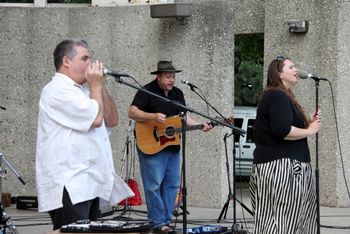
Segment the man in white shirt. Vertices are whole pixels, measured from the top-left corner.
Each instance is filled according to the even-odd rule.
[[[56,73],[52,79],[42,90],[39,106],[36,158],[36,173],[39,207],[39,212],[49,212],[54,226],[54,230],[58,229],[63,225],[86,219],[96,221],[99,210],[99,199],[108,200],[112,206],[124,199],[134,195],[131,190],[120,177],[115,174],[110,143],[107,128],[115,127],[118,122],[118,116],[117,107],[104,86],[103,65],[100,61],[92,62],[86,41],[75,39],[65,40],[58,44],[53,53]]]

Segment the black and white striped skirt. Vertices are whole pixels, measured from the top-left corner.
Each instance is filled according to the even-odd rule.
[[[250,193],[254,215],[254,234],[313,234],[317,232],[317,215],[316,194],[315,181],[310,163],[303,163],[293,159],[283,158],[271,162],[260,164],[254,164],[252,170],[250,181]]]

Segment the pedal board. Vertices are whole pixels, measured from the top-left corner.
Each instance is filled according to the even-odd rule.
[[[60,230],[63,233],[71,232],[78,233],[102,233],[100,232],[107,233],[145,233],[150,231],[151,227],[148,225],[144,223],[129,223],[121,221],[106,221],[101,223],[101,222],[86,224],[75,224],[77,223],[62,226]]]
[[[223,226],[215,225],[207,225],[205,226],[195,227],[191,228],[187,228],[187,234],[215,234],[224,233],[228,231],[228,228]]]

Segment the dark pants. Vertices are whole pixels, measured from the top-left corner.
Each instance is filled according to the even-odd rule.
[[[64,188],[62,201],[64,206],[61,208],[49,211],[50,216],[53,224],[53,230],[60,229],[61,226],[73,223],[79,220],[86,220],[88,219],[92,221],[96,221],[99,213],[99,198],[91,199],[93,200],[86,201],[73,205],[66,189]]]

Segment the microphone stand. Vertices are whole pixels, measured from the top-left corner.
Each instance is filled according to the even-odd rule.
[[[183,212],[183,234],[187,234],[187,196],[186,177],[186,131],[186,114],[183,112],[180,113],[180,114],[182,126],[182,170],[182,192]]]
[[[316,198],[317,212],[317,216],[316,220],[317,224],[317,234],[320,234],[320,209],[319,180],[319,135],[317,131],[316,135],[315,144],[315,158],[316,162],[315,175]],[[317,113],[319,109],[319,84],[320,80],[326,81],[330,81],[326,78],[323,78],[309,74],[304,74],[299,78],[305,79],[310,78],[314,80],[315,82],[315,99],[316,105],[315,109],[317,115]]]
[[[123,84],[124,84],[130,87],[158,98],[168,103],[170,103],[182,109],[195,114],[203,117],[214,122],[227,127],[231,129],[236,133],[242,135],[246,134],[246,131],[242,129],[222,121],[215,118],[213,118],[200,112],[195,110],[192,108],[175,101],[171,100],[167,98],[156,94],[148,90],[125,81],[120,76],[114,75],[116,82]],[[132,78],[131,75],[130,78]]]
[[[316,162],[315,175],[316,198],[317,214],[316,223],[317,221],[317,234],[320,234],[320,203],[319,184],[319,135],[317,131],[316,135],[315,144],[315,158]],[[317,115],[317,113],[319,109],[319,84],[320,80],[323,80],[328,81],[328,79],[315,76],[308,74],[307,77],[313,79],[315,82],[315,99],[316,105],[315,109]]]
[[[7,217],[6,213],[3,211],[5,211],[1,202],[0,200],[0,233],[4,234],[9,233],[6,231],[7,229],[11,231],[11,233],[17,233],[16,229],[12,222],[11,217]],[[18,173],[14,167],[9,163],[1,152],[0,153],[0,194],[2,194],[2,178],[4,177],[3,174],[7,172],[2,168],[2,162],[4,162],[11,170],[17,177],[24,186],[26,183],[22,176]]]
[[[238,134],[242,135],[246,133],[246,131],[216,119],[206,115],[182,104],[162,96],[156,94],[142,87],[126,82],[119,76],[115,74],[113,75],[117,83],[119,83],[124,84],[130,87],[158,98],[166,102],[174,105],[183,110],[185,110],[203,117],[212,121],[220,124],[229,128],[234,132]],[[187,197],[186,184],[186,180],[185,176],[182,177],[183,183],[183,188],[186,188],[182,190],[183,208],[183,214],[184,212],[183,221],[183,234],[187,234]],[[186,140],[185,132],[186,121],[182,120],[182,133],[185,135],[182,135],[182,146],[184,149],[186,144],[185,140]],[[183,149],[182,154],[183,165],[185,165],[185,149],[184,151]],[[182,171],[183,175],[186,175],[185,168],[186,167],[182,168],[183,172]],[[130,76],[131,78],[135,80],[134,78]]]
[[[205,97],[198,93],[195,89],[196,88],[200,90],[201,89],[196,86],[187,84],[189,85],[191,90],[195,93],[209,106],[218,114],[221,118],[226,119],[218,110],[207,101]]]
[[[320,234],[320,209],[319,190],[319,135],[317,131],[316,135],[315,150],[316,166],[315,171],[316,189],[316,195],[317,213],[317,234]],[[315,89],[316,95],[315,93],[316,99],[316,113],[318,112],[319,104],[319,79],[314,79],[315,81]]]
[[[0,168],[2,168],[2,167],[1,163],[4,162],[5,162],[5,163],[17,177],[24,186],[26,183],[22,176],[18,173],[14,167],[9,163],[3,155],[4,154],[0,153]],[[0,185],[0,194],[1,194],[2,190],[2,189]],[[2,176],[1,178],[0,176],[0,182],[1,180]],[[3,184],[1,182],[0,184],[1,185]],[[2,169],[1,172],[2,174]]]
[[[225,134],[224,139],[225,144],[226,166],[227,171],[228,181],[229,192],[228,197],[220,213],[219,217],[217,221],[219,224],[222,217],[226,218],[226,216],[229,205],[230,200],[233,199],[233,224],[231,229],[232,233],[237,234],[243,234],[247,233],[247,231],[240,229],[236,221],[236,202],[238,202],[247,212],[253,216],[253,212],[246,206],[240,201],[236,198],[235,174],[235,162],[236,158],[235,139],[235,133],[234,131],[229,135]],[[233,183],[232,181],[233,192],[232,192],[230,179],[229,172],[229,167],[227,149],[227,144],[226,140],[229,136],[233,135]],[[187,84],[189,85],[191,90],[196,93],[199,97],[217,113],[224,119],[226,119],[220,112],[207,101],[205,97],[199,94],[195,89],[196,88],[200,90],[201,89],[192,84]]]

